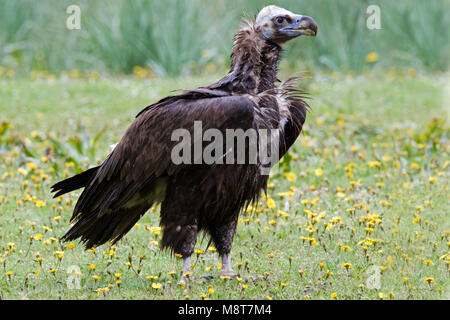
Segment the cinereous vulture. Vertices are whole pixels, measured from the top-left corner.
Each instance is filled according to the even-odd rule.
[[[261,170],[265,165],[257,155],[257,161],[250,161],[249,151],[252,143],[249,138],[245,140],[245,161],[206,163],[185,153],[190,162],[178,162],[173,160],[173,150],[180,142],[172,137],[176,130],[193,133],[195,122],[201,124],[202,134],[210,128],[225,134],[226,130],[268,130],[271,139],[278,140],[277,151],[266,147],[270,154],[277,154],[276,162],[284,155],[299,135],[305,120],[307,104],[302,100],[301,92],[294,87],[296,77],[279,84],[277,77],[277,68],[283,44],[302,35],[316,36],[317,26],[312,18],[271,5],[262,9],[254,20],[245,22],[234,38],[229,73],[216,83],[168,96],[142,110],[137,116],[117,145],[102,164],[55,184],[52,189],[56,197],[80,188],[84,188],[75,206],[71,220],[73,224],[69,231],[61,238],[66,241],[80,238],[89,249],[110,241],[114,243],[121,239],[155,203],[161,203],[160,222],[162,233],[161,246],[183,257],[183,282],[190,269],[190,257],[193,252],[199,231],[206,231],[222,259],[221,275],[234,276],[229,255],[240,211],[248,205],[255,202],[266,187],[268,175]],[[227,156],[236,157],[239,146],[234,142],[230,148],[224,146],[222,150]],[[202,140],[199,147],[205,147],[208,141]],[[258,145],[263,141],[258,134]],[[220,148],[211,154],[220,154]]]

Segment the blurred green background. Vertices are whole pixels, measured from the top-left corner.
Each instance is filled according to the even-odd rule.
[[[292,70],[355,72],[378,69],[403,68],[427,72],[446,71],[449,65],[450,49],[450,0],[425,1],[421,0],[398,1],[370,0],[319,0],[251,1],[227,0],[212,1],[200,0],[161,0],[108,1],[104,0],[88,1],[75,0],[22,1],[0,0],[0,63],[2,73],[12,70],[17,73],[39,70],[57,75],[64,71],[81,70],[110,73],[135,73],[141,76],[172,76],[211,73],[225,70],[228,66],[232,38],[239,26],[239,21],[246,13],[253,15],[265,5],[275,4],[297,13],[308,15],[315,19],[319,27],[318,38],[304,38],[287,45],[289,52],[284,63]],[[81,30],[67,30],[66,25],[66,9],[71,3],[81,7]],[[373,3],[381,8],[381,30],[370,30],[366,27],[367,7]]]

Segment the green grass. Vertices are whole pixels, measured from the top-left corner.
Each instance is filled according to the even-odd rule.
[[[267,198],[261,200],[255,211],[242,214],[232,249],[232,264],[243,280],[218,278],[217,254],[208,250],[194,258],[193,281],[184,288],[177,286],[182,261],[158,250],[158,242],[159,209],[150,210],[133,230],[112,249],[105,245],[92,252],[86,251],[76,241],[73,248],[56,240],[68,229],[71,211],[79,193],[73,193],[57,199],[51,199],[49,185],[105,158],[111,145],[117,141],[138,111],[176,88],[187,88],[208,84],[218,77],[141,80],[133,77],[88,79],[0,79],[0,230],[0,299],[184,299],[201,299],[203,295],[215,299],[329,299],[334,292],[338,299],[448,299],[450,294],[449,260],[450,230],[448,185],[449,166],[448,79],[441,76],[414,76],[392,72],[351,76],[322,74],[305,83],[312,97],[304,132],[288,156],[274,169]],[[381,271],[381,289],[369,289],[366,284],[371,266]],[[69,290],[67,286],[71,265],[79,269],[81,290]],[[196,280],[205,275],[214,275],[213,279],[200,284]],[[206,249],[207,242],[200,238],[196,249]],[[121,285],[117,286],[115,273],[120,273]],[[161,283],[161,289],[152,288],[152,283]],[[341,267],[346,263],[352,264],[350,269]],[[96,292],[110,285],[109,291]],[[434,282],[425,282],[426,277],[432,277]],[[101,277],[96,282],[93,275]],[[209,286],[215,291],[211,296]]]
[[[157,0],[116,1],[112,4],[104,0],[93,1],[81,0],[77,2],[81,10],[81,30],[67,30],[66,25],[66,8],[74,3],[68,0],[52,0],[40,1],[20,0],[14,1],[0,0],[0,65],[23,72],[34,70],[46,70],[53,73],[74,69],[130,73],[135,66],[144,67],[159,75],[176,75],[197,74],[212,66],[223,69],[229,57],[233,36],[238,29],[240,19],[247,15],[253,16],[263,7],[275,2],[271,0],[221,0],[212,2],[203,0],[170,0],[162,2]],[[444,13],[450,10],[450,3],[445,0],[424,1],[414,0],[397,2],[386,0],[365,1],[357,0],[281,0],[275,4],[297,13],[311,16],[316,20],[319,30],[317,37],[296,39],[287,45],[297,53],[287,57],[289,63],[314,70],[357,71],[399,66],[423,70],[444,71],[448,69],[450,52],[450,17]],[[368,16],[366,12],[368,5],[378,5],[381,13],[381,30],[370,30],[365,26]],[[379,53],[379,61],[369,64],[364,59],[371,52]]]

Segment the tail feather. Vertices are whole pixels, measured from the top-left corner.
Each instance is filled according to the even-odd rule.
[[[75,190],[86,186],[98,170],[99,166],[89,169],[79,174],[69,178],[61,181],[53,185],[51,191],[56,193],[53,198],[55,198],[59,196]]]
[[[76,204],[71,218],[72,226],[60,240],[68,241],[80,238],[87,249],[99,246],[109,241],[113,244],[122,238],[136,223],[155,202],[160,202],[164,197],[166,183],[165,179],[143,183],[133,183],[126,179],[121,179],[117,176],[108,179],[104,172],[103,165],[88,170],[75,176],[59,182],[52,187],[52,191],[58,196],[82,187],[85,187]]]
[[[85,244],[86,249],[87,249],[99,246],[109,241],[113,244],[119,240],[133,227],[140,218],[148,210],[148,205],[146,204],[139,207],[129,208],[124,208],[108,212],[100,217],[94,214],[85,216],[76,222],[72,227],[61,239],[63,241],[67,241],[74,240],[78,238]]]

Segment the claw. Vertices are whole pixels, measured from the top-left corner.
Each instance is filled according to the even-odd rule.
[[[200,277],[197,281],[197,283],[202,283],[212,281],[210,280],[214,279],[214,276],[208,275],[210,276],[204,276]]]
[[[230,278],[237,276],[236,275],[232,269],[231,267],[230,256],[227,254],[226,254],[222,256],[222,267],[220,275],[221,276],[231,277]]]
[[[231,270],[227,270],[221,271],[220,276],[223,276],[232,278],[236,277],[236,275],[233,270],[229,269]]]

